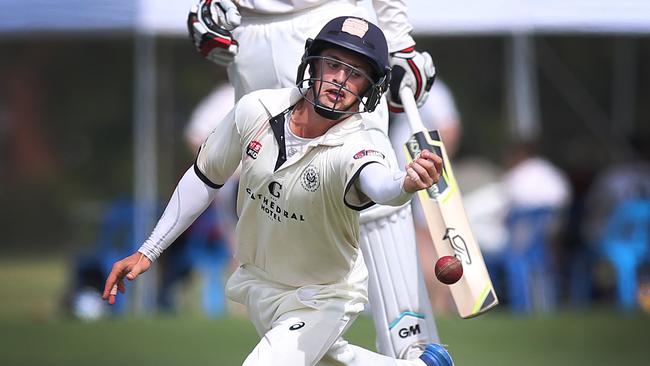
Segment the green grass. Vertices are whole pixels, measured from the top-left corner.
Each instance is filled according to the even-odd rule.
[[[64,262],[49,260],[11,261],[3,260],[0,264],[0,291],[3,295],[0,307],[0,364],[8,366],[49,365],[153,365],[239,365],[259,339],[248,320],[234,317],[215,320],[208,320],[196,315],[139,319],[112,319],[87,323],[62,317],[57,313],[58,296],[64,287],[66,275]],[[610,310],[561,312],[552,316],[519,317],[501,310],[492,312],[476,319],[462,320],[454,316],[440,317],[438,321],[440,334],[454,357],[456,365],[533,366],[538,365],[633,366],[650,365],[650,317],[642,314],[624,315]],[[374,335],[371,321],[362,316],[347,334],[349,342],[373,349]]]
[[[0,259],[0,292],[2,300],[0,302],[0,322],[6,319],[12,319],[23,318],[44,320],[56,316],[68,274],[66,270],[67,263],[62,260],[51,258],[40,259],[28,258],[5,258]]]

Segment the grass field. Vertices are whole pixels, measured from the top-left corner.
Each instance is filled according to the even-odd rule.
[[[56,260],[14,260],[0,260],[0,291],[3,295],[0,307],[0,364],[8,366],[29,365],[158,365],[239,365],[258,339],[251,325],[243,318],[204,319],[197,315],[140,319],[117,319],[86,323],[57,316],[57,303],[66,278],[65,262]],[[584,311],[564,311],[552,316],[520,317],[500,310],[472,320],[461,320],[453,316],[438,318],[439,328],[444,343],[448,345],[457,366],[474,365],[514,366],[531,365],[639,366],[650,364],[650,317],[642,314],[624,315],[607,309]],[[346,337],[353,343],[373,349],[374,333],[370,319],[361,316]]]

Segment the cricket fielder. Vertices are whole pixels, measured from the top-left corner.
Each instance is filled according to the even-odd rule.
[[[199,51],[207,58],[228,68],[228,76],[235,89],[236,99],[251,91],[268,88],[290,87],[295,84],[296,72],[306,37],[314,37],[328,20],[341,15],[359,16],[368,19],[368,10],[355,1],[345,0],[297,0],[288,2],[276,0],[242,0],[234,2],[227,0],[216,1],[203,0],[189,13],[188,24],[189,31]],[[384,354],[401,358],[417,358],[428,342],[440,342],[418,259],[413,220],[409,204],[396,207],[377,204],[361,213],[361,246],[370,274],[369,293],[371,309],[377,334],[377,349]],[[411,88],[419,105],[423,103],[432,84],[435,71],[430,55],[415,51],[415,42],[409,34],[413,30],[407,20],[405,1],[375,0],[373,4],[379,26],[387,34],[390,62],[393,66],[391,88],[389,95],[391,110],[402,111],[397,90],[403,87]],[[372,142],[385,152],[388,163],[393,170],[400,168],[388,137],[388,112],[385,98],[381,99],[376,111],[361,117]]]
[[[435,343],[428,344],[418,360],[400,360],[348,344],[342,336],[367,302],[367,271],[359,246],[359,212],[377,202],[398,206],[406,204],[416,191],[429,188],[438,181],[442,162],[439,156],[425,150],[408,165],[406,172],[391,169],[382,153],[364,130],[360,114],[374,111],[388,85],[390,70],[386,41],[380,29],[361,18],[346,16],[330,20],[314,39],[308,39],[298,72],[298,87],[255,91],[243,97],[203,144],[194,165],[181,179],[164,213],[151,235],[137,252],[115,264],[106,282],[103,296],[112,304],[118,291],[125,291],[123,278],[134,280],[206,208],[219,188],[241,163],[238,197],[237,258],[241,264],[227,282],[227,296],[247,306],[249,317],[262,338],[243,365],[373,365],[450,366],[454,364],[445,348]],[[288,154],[288,146],[296,149],[293,155]]]

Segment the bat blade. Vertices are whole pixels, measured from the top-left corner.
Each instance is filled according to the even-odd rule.
[[[407,158],[409,162],[413,161],[422,150],[426,149],[435,153],[443,158],[443,169],[439,182],[427,190],[418,191],[418,195],[432,239],[435,253],[438,258],[447,255],[454,255],[460,260],[463,266],[463,275],[457,283],[450,285],[450,289],[459,314],[463,318],[470,318],[482,314],[498,304],[498,300],[480,250],[471,230],[463,205],[460,191],[454,177],[450,162],[443,144],[437,131],[425,132],[421,131],[415,133],[405,144]]]

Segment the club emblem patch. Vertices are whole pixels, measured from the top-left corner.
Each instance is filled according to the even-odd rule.
[[[261,150],[262,144],[257,141],[253,140],[249,144],[247,148],[246,154],[252,158],[255,159],[257,158],[260,150]]]
[[[318,189],[320,184],[318,168],[312,165],[307,166],[302,173],[300,180],[302,187],[307,191],[314,192]]]

